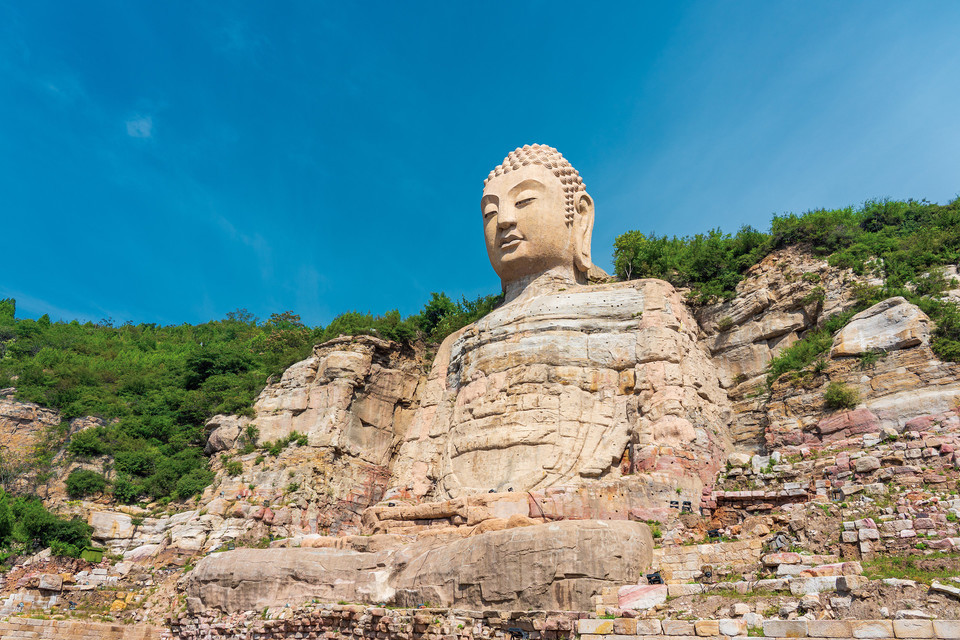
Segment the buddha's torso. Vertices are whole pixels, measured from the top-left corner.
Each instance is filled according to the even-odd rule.
[[[398,465],[401,479],[425,492],[430,477],[430,492],[444,498],[496,490],[527,491],[616,474],[627,447],[674,445],[684,450],[675,467],[652,471],[682,476],[698,476],[698,467],[708,465],[719,440],[713,432],[724,419],[720,410],[726,399],[696,342],[696,326],[673,287],[661,280],[646,280],[615,284],[578,286],[515,300],[447,339],[438,353],[428,385]]]

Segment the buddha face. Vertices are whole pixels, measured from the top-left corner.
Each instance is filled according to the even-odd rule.
[[[561,182],[551,171],[540,165],[530,164],[490,179],[485,186],[481,203],[486,245],[490,262],[504,284],[558,268],[569,269],[573,276],[583,260],[577,261],[577,255],[583,255],[585,245],[586,265],[589,266],[589,236],[592,229],[593,209],[591,198],[584,192],[577,193],[575,205],[576,213],[569,220],[565,207],[564,194]]]

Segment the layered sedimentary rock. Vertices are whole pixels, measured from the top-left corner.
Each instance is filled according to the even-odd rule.
[[[254,403],[255,417],[215,416],[207,426],[212,429],[207,445],[208,453],[223,451],[234,453],[250,440],[247,429],[255,428],[258,442],[275,442],[296,433],[306,436],[307,447],[292,446],[282,452],[277,465],[257,464],[259,452],[240,456],[244,472],[238,476],[221,475],[219,482],[206,491],[205,500],[246,500],[273,506],[279,499],[291,505],[264,511],[227,509],[223,517],[250,518],[283,528],[273,534],[332,533],[358,528],[361,511],[380,500],[388,484],[393,458],[414,416],[423,372],[422,356],[413,349],[371,336],[342,337],[317,346],[310,358],[290,366],[279,380],[267,385]]]
[[[771,254],[749,269],[746,278],[737,285],[737,297],[730,301],[695,308],[695,314],[703,332],[702,342],[711,355],[711,362],[730,398],[734,413],[729,433],[735,447],[742,450],[759,451],[765,446],[765,428],[767,420],[762,393],[769,362],[825,318],[855,305],[849,284],[858,281],[873,284],[872,280],[858,277],[849,270],[832,267],[825,261],[795,248],[788,248]]]
[[[673,286],[653,279],[562,290],[505,305],[471,326],[447,338],[439,350],[424,389],[421,404],[398,457],[393,482],[419,496],[447,498],[495,490],[536,490],[620,474],[620,461],[631,460],[624,470],[649,474],[652,481],[695,489],[714,472],[725,450],[725,431],[731,413],[708,356],[697,344],[698,328]]]
[[[632,522],[571,521],[556,523],[514,527],[457,539],[429,536],[404,541],[392,536],[377,536],[367,551],[345,548],[243,549],[210,555],[201,560],[185,581],[186,594],[193,609],[214,608],[226,611],[253,610],[278,603],[299,604],[313,599],[415,606],[426,603],[443,606],[496,606],[504,604],[541,609],[588,609],[591,597],[604,586],[637,581],[651,562],[653,542],[648,526]]]
[[[369,464],[386,465],[389,461],[391,449],[404,434],[412,418],[421,369],[414,353],[406,353],[395,343],[368,336],[338,338],[318,346],[311,357],[288,368],[277,383],[267,385],[254,404],[255,422],[261,441],[275,441],[296,432],[307,436],[310,446],[333,448]],[[208,443],[211,450],[233,447],[249,420],[218,416],[210,422],[215,428]]]
[[[960,398],[960,365],[940,361],[929,347],[931,321],[919,308],[900,297],[894,297],[877,304],[856,315],[834,338],[829,361],[825,361],[825,370],[799,382],[785,380],[774,385],[772,398],[764,406],[767,418],[766,440],[770,446],[828,443],[864,433],[875,433],[886,427],[900,433],[914,418],[954,410]],[[834,412],[823,417],[825,388],[832,382],[840,382],[856,393],[857,405],[855,410]]]

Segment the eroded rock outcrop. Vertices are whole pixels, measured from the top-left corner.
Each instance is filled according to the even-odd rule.
[[[42,439],[46,431],[59,425],[62,420],[58,411],[42,407],[33,403],[19,402],[8,396],[0,396],[0,447],[5,459],[13,460],[26,459]],[[13,389],[9,389],[10,395],[13,396]]]
[[[228,475],[220,458],[213,463],[220,477],[204,494],[204,503],[215,503],[214,511],[225,518],[251,521],[241,525],[242,534],[290,536],[307,533],[334,533],[358,530],[362,510],[379,501],[388,485],[393,458],[412,421],[419,396],[424,364],[422,354],[411,348],[370,336],[342,337],[317,346],[311,357],[290,367],[278,381],[268,384],[256,400],[254,417],[216,416],[207,424],[211,430],[206,450],[236,457],[243,465],[241,475]],[[243,446],[252,441],[247,431],[257,433],[257,442],[277,442],[296,432],[306,437],[306,446],[293,445],[282,451],[274,463],[263,464],[262,452],[242,453]]]
[[[893,297],[878,303],[855,315],[845,327],[837,333],[830,353],[831,357],[855,356],[865,353],[894,351],[929,343],[931,321],[928,316],[916,306],[901,297]]]

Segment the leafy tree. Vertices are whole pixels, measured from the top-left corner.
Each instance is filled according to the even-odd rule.
[[[46,510],[42,502],[37,497],[19,497],[9,506],[14,522],[13,537],[27,543],[34,543],[44,547],[49,546],[55,541],[81,548],[88,546],[93,528],[78,518],[67,520],[60,518]]]

